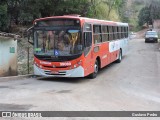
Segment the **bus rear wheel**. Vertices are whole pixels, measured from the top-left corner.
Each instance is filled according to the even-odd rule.
[[[97,60],[96,59],[94,66],[94,71],[91,75],[90,73],[90,78],[92,79],[96,78],[97,75],[99,70],[99,65]]]
[[[119,63],[121,62],[122,58],[122,50],[120,48],[119,55],[119,56],[116,62]]]

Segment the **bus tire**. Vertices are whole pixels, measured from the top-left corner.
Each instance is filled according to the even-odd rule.
[[[92,79],[96,78],[97,74],[98,74],[99,66],[98,60],[96,60],[94,66],[94,72],[90,74],[89,78],[90,77]]]
[[[122,50],[120,48],[119,55],[119,56],[116,62],[119,63],[122,61]]]

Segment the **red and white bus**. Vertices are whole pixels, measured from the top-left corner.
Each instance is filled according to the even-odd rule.
[[[77,16],[69,15],[65,15],[63,16],[56,16],[36,19],[33,26],[30,30],[33,34],[34,56],[34,74],[42,76],[65,77],[80,77],[91,76],[89,77],[94,78],[97,76],[98,70],[115,61],[121,62],[122,56],[126,54],[127,50],[128,39],[128,23],[125,23],[93,19]]]

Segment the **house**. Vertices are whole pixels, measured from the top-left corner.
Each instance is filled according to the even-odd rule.
[[[14,38],[15,35],[11,34],[5,33],[0,32],[0,77],[9,76],[13,76],[17,75],[17,36]]]

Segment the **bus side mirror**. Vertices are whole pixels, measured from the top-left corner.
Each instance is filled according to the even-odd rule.
[[[27,34],[28,42],[33,45],[34,45],[33,38],[33,26],[31,27],[27,30]]]

